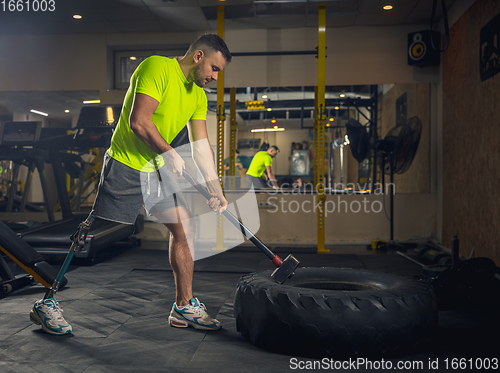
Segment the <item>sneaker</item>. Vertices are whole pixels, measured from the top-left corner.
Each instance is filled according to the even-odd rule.
[[[199,302],[197,298],[192,298],[189,305],[179,307],[174,303],[168,320],[170,325],[174,327],[185,328],[192,325],[195,329],[208,330],[219,330],[221,327],[221,323],[217,320],[210,317],[207,312],[204,304]]]
[[[42,326],[42,330],[50,334],[61,335],[72,333],[72,328],[65,320],[62,315],[62,309],[54,298],[49,298],[47,299],[41,299],[36,302],[35,303],[30,313],[30,318],[33,323]]]

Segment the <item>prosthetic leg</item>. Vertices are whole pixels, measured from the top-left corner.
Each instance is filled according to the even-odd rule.
[[[86,237],[95,218],[91,212],[86,220],[79,224],[78,230],[71,236],[72,244],[66,257],[53,284],[47,291],[43,299],[54,298],[55,294],[58,290],[61,282],[76,252],[84,246]]]
[[[71,236],[72,244],[59,272],[51,287],[47,291],[43,299],[36,301],[30,313],[30,320],[34,323],[41,326],[43,331],[55,335],[63,335],[72,333],[71,325],[66,322],[62,315],[62,309],[58,304],[54,297],[59,288],[71,261],[76,252],[84,246],[86,237],[95,218],[91,213],[84,222],[80,223],[77,231]]]

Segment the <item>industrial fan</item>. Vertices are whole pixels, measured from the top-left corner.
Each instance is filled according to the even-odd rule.
[[[397,126],[391,129],[384,138],[375,144],[375,150],[377,153],[377,159],[380,159],[379,166],[382,171],[382,185],[384,185],[384,174],[390,175],[390,240],[393,241],[394,231],[394,199],[394,173],[401,174],[407,171],[411,165],[417,151],[421,135],[422,127],[421,120],[417,117],[411,117],[406,124]]]
[[[367,127],[363,126],[357,121],[352,118],[346,123],[346,128],[347,134],[350,144],[351,151],[354,158],[360,163],[370,156],[370,135],[367,130]]]
[[[372,144],[370,132],[368,130],[370,126],[363,125],[354,119],[350,117],[346,125],[346,129],[349,146],[353,157],[358,161],[358,181],[359,185],[365,185],[365,190],[369,182],[370,174],[370,156]]]
[[[400,125],[393,128],[388,132],[384,139],[375,144],[375,149],[379,151],[382,157],[379,165],[385,174],[391,175],[395,173],[402,174],[408,170],[414,158],[419,144],[422,127],[421,120],[417,117],[413,117],[408,120],[406,124]]]

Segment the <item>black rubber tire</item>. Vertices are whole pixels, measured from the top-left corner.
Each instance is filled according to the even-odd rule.
[[[437,300],[432,287],[416,280],[396,275],[363,270],[328,268],[298,268],[294,276],[283,284],[278,284],[270,277],[271,271],[246,275],[239,279],[234,302],[234,311],[237,329],[243,336],[259,347],[275,352],[295,356],[323,358],[328,357],[342,358],[357,357],[403,356],[428,341],[437,328],[438,314]]]

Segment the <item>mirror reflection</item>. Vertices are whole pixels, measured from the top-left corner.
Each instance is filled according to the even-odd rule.
[[[384,192],[384,184],[390,183],[391,177],[399,193],[428,193],[430,180],[429,173],[430,84],[388,84],[383,85],[327,86],[325,94],[324,126],[325,130],[325,187],[333,191],[375,191]],[[235,176],[244,177],[254,156],[260,151],[266,151],[269,146],[277,146],[280,151],[273,159],[272,171],[280,188],[314,183],[314,168],[317,161],[316,152],[315,126],[318,111],[315,104],[315,87],[245,87],[236,89],[236,119],[237,123],[236,144],[237,150]],[[210,111],[215,115],[217,110],[216,90],[207,89]],[[226,89],[225,96],[226,122],[230,119],[230,90]],[[229,170],[230,147],[226,144],[225,161],[226,176]],[[265,170],[263,177],[269,179]],[[231,130],[226,123],[226,132]],[[273,187],[269,181],[267,187]]]

